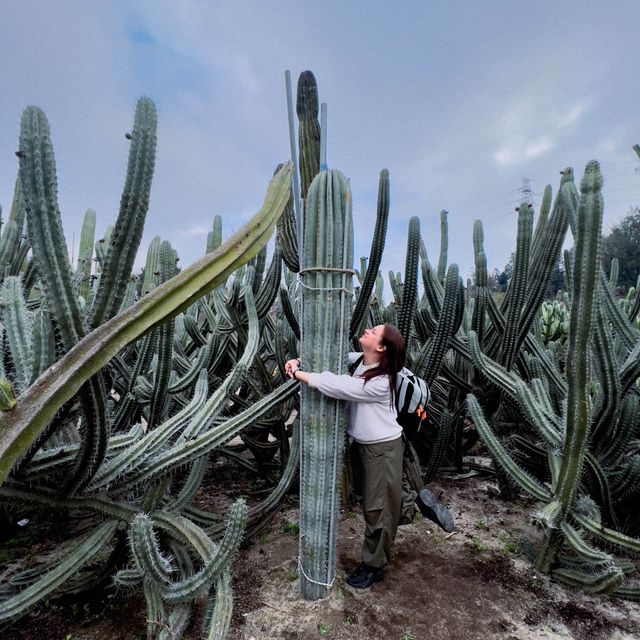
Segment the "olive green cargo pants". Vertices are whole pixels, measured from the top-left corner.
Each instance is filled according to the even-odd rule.
[[[382,567],[391,559],[391,550],[403,507],[402,473],[403,467],[403,443],[400,437],[395,440],[372,444],[353,443],[351,459],[355,493],[362,496],[362,505],[365,522],[365,535],[362,551],[362,562],[373,567]]]

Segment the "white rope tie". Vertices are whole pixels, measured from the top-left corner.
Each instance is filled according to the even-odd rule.
[[[336,291],[353,295],[353,291],[346,288],[346,286],[336,287],[316,287],[305,284],[301,276],[303,274],[314,272],[327,272],[353,276],[356,272],[351,269],[345,269],[325,267],[309,267],[298,272],[297,276],[297,280],[302,287],[311,291],[325,291],[329,292]]]
[[[308,576],[304,570],[302,563],[298,556],[298,568],[306,580],[311,583],[329,589],[331,589],[335,581],[335,574],[330,583],[326,583],[314,580]]]

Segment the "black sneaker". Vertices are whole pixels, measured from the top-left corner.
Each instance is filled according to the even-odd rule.
[[[418,493],[416,500],[416,504],[423,516],[437,524],[446,532],[452,532],[454,529],[454,523],[453,518],[449,510],[443,505],[438,502],[433,494],[424,487]]]
[[[364,589],[370,587],[375,582],[383,581],[383,569],[370,566],[362,563],[347,577],[347,584],[355,588],[359,588]]]

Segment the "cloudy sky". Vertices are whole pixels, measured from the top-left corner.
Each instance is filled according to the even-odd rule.
[[[235,230],[259,208],[275,165],[290,156],[283,71],[290,70],[295,81],[302,70],[311,69],[317,78],[321,101],[328,104],[328,164],[351,179],[356,230],[355,258],[369,253],[379,172],[387,167],[391,178],[391,218],[383,268],[403,271],[408,219],[417,215],[432,263],[438,263],[440,210],[449,210],[450,262],[457,262],[466,277],[472,272],[472,221],[482,219],[489,267],[503,267],[514,246],[515,218],[523,177],[528,177],[535,205],[547,183],[557,188],[561,168],[573,166],[579,179],[588,160],[599,159],[604,172],[605,232],[640,201],[640,163],[630,147],[640,141],[640,84],[638,80],[640,1],[499,0],[395,1],[151,1],[0,0],[0,204],[8,211],[18,164],[15,156],[21,112],[29,103],[43,107],[50,121],[58,169],[60,203],[68,244],[77,243],[85,208],[97,210],[99,233],[116,219],[129,147],[124,134],[131,126],[136,98],[148,94],[158,107],[158,156],[143,246],[156,234],[173,242],[184,267],[203,254],[214,214],[221,214],[225,236]]]

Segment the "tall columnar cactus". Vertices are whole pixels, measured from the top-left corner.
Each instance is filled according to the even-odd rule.
[[[487,302],[487,298],[490,294],[488,290],[487,260],[484,250],[484,236],[482,224],[480,220],[474,221],[473,238],[475,269],[475,299],[472,318],[472,328],[476,333],[481,344],[484,342],[485,318]]]
[[[439,282],[444,282],[448,258],[448,211],[442,210],[440,214],[440,237],[441,241],[439,259],[437,273]]]
[[[20,177],[30,239],[39,275],[45,284],[48,302],[57,323],[64,348],[68,352],[85,334],[84,319],[72,280],[72,276],[57,198],[57,180],[54,154],[50,136],[49,124],[43,111],[36,107],[28,107],[23,113],[21,122],[20,145]],[[105,457],[107,436],[106,391],[102,376],[98,374],[87,381],[78,394],[84,415],[81,438],[82,446],[66,485],[69,492],[73,492],[85,485]]]
[[[346,179],[338,171],[324,171],[315,178],[308,191],[305,211],[303,263],[300,275],[303,295],[301,357],[303,367],[313,371],[329,370],[339,374],[346,373],[353,259],[353,236],[350,195]],[[301,452],[300,545],[299,558],[301,594],[307,599],[313,600],[327,596],[334,579],[336,560],[335,555],[339,493],[337,486],[340,471],[346,416],[343,404],[305,386],[302,390],[301,405]]]
[[[89,325],[93,329],[112,317],[118,312],[127,286],[141,239],[149,203],[151,185],[155,163],[157,117],[154,103],[148,98],[140,98],[137,104],[133,127],[130,137],[131,143],[126,178],[121,200],[119,214],[111,236],[92,310]]]
[[[385,244],[387,226],[389,214],[389,171],[384,169],[380,172],[378,192],[376,222],[373,235],[368,265],[360,290],[360,295],[357,301],[350,324],[349,331],[350,338],[359,335],[367,320],[370,298],[377,278]]]
[[[596,309],[596,293],[600,266],[601,234],[603,203],[601,192],[602,178],[598,162],[592,161],[587,166],[582,182],[578,218],[574,270],[574,286],[572,294],[572,308],[569,333],[569,349],[567,366],[568,394],[565,422],[565,432],[559,468],[554,481],[554,491],[559,507],[559,518],[564,519],[574,504],[581,478],[591,423],[591,417],[589,408],[590,342]],[[547,569],[553,561],[560,541],[555,530],[548,530],[536,564],[543,569]]]
[[[413,318],[416,308],[420,237],[420,226],[418,217],[411,217],[409,225],[405,266],[405,278],[402,287],[401,305],[398,314],[398,328],[404,339],[405,344],[407,348],[409,347]]]
[[[510,369],[518,353],[516,347],[522,309],[525,298],[528,281],[529,257],[532,237],[533,221],[533,214],[532,207],[524,201],[519,207],[516,255],[512,279],[509,290],[510,294],[509,303],[505,319],[506,324],[501,346],[501,361],[507,369]]]

